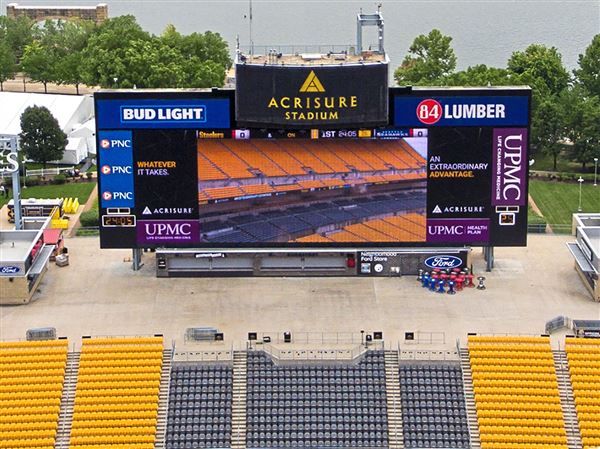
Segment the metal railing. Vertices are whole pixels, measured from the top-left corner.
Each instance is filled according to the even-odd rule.
[[[73,166],[69,166],[65,167],[57,167],[37,169],[26,169],[26,176],[36,176],[57,175],[63,172],[70,171],[76,168]]]

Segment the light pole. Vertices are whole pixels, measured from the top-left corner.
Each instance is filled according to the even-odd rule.
[[[578,212],[582,212],[582,184],[584,181],[584,179],[580,176],[577,181],[579,182],[579,201]]]
[[[597,186],[597,181],[598,163],[598,157],[595,157],[594,160],[594,186]]]

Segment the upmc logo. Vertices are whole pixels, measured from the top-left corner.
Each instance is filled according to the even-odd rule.
[[[433,99],[426,99],[419,103],[416,113],[419,120],[424,124],[430,125],[434,124],[438,122],[442,116],[442,108],[441,104],[437,101]]]
[[[187,244],[199,242],[200,233],[199,228],[199,222],[196,220],[139,220],[137,224],[137,241],[141,244]]]
[[[175,237],[180,236],[185,237],[191,235],[191,223],[150,223],[152,224],[144,223],[145,231],[146,236],[168,237]]]

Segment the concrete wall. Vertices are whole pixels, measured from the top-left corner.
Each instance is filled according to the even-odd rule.
[[[100,24],[108,18],[108,4],[99,4],[94,7],[84,7],[80,8],[76,7],[21,7],[15,3],[7,5],[6,15],[10,18],[27,17],[38,22],[48,19],[67,19],[77,18],[94,21],[96,24]]]

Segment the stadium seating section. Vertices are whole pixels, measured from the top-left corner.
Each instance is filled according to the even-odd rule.
[[[155,440],[163,350],[163,337],[142,337],[138,338],[83,338],[70,441],[72,449],[153,449]]]
[[[68,344],[67,340],[56,340],[36,342],[0,342],[0,449],[54,449],[67,358]]]
[[[187,363],[174,365],[171,372],[169,399],[169,406],[166,441],[166,449],[209,448],[231,447],[231,429],[233,370],[231,365],[212,363],[214,364]]]
[[[566,350],[579,425],[584,449],[600,447],[600,339],[566,338]]]
[[[358,364],[328,363],[308,363],[289,365],[275,365],[271,359],[262,352],[249,352],[247,376],[247,448],[284,447],[371,447],[388,447],[384,358],[382,351],[370,351]]]
[[[553,356],[548,337],[521,337],[469,336],[468,345],[482,449],[567,449],[567,443],[563,417]]]
[[[403,420],[403,430],[405,448],[466,448],[470,447],[463,387],[462,372],[459,363],[451,363],[414,362],[400,364],[400,385]]]
[[[159,392],[163,370],[163,337],[138,337],[134,338],[83,338],[78,370],[70,371],[75,359],[68,358],[67,339],[35,342],[0,342],[0,449],[58,449],[65,434],[70,438],[70,449],[155,449],[159,411]],[[247,351],[246,379],[246,448],[388,448],[392,437],[388,435],[388,411],[384,351],[370,350],[355,361],[294,360],[277,362],[263,351]],[[567,430],[561,404],[554,357],[548,337],[469,335],[468,351],[472,375],[476,414],[482,449],[567,449]],[[404,448],[471,448],[462,370],[458,361],[399,361],[400,403]],[[233,444],[233,363],[229,362],[176,362],[172,366],[166,415],[165,449],[231,448]],[[583,449],[600,447],[600,340],[567,337],[565,348]],[[77,375],[73,415],[63,414],[70,387],[75,371]]]

